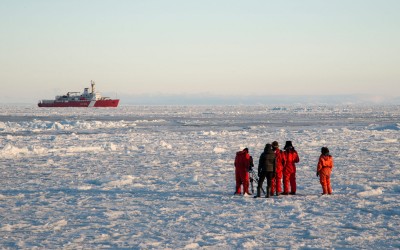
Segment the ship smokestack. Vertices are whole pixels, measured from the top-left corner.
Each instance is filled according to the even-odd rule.
[[[94,94],[95,92],[95,86],[94,88],[95,84],[95,83],[92,79],[91,82],[91,93]]]

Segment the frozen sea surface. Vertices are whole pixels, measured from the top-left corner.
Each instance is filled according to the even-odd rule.
[[[400,249],[400,203],[399,199],[400,161],[400,106],[363,107],[357,106],[128,106],[110,109],[55,108],[43,109],[31,106],[4,106],[0,107],[0,185],[0,248],[19,249],[95,249],[104,248],[145,249],[254,249],[266,248],[289,249]],[[276,140],[282,145],[287,140],[292,140],[301,157],[297,168],[298,195],[255,200],[250,196],[234,196],[234,157],[236,151],[248,146],[256,162],[266,143]],[[321,146],[328,146],[335,160],[332,178],[334,196],[320,196],[321,188],[315,172]]]

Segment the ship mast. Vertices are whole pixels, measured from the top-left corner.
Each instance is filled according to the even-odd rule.
[[[94,94],[95,89],[94,84],[95,86],[95,83],[92,79],[91,81],[91,93]]]

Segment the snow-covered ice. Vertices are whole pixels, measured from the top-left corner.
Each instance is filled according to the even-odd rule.
[[[0,248],[81,249],[112,248],[137,249],[276,249],[400,249],[400,204],[399,200],[400,160],[400,106],[361,107],[357,106],[126,106],[110,109],[56,108],[42,109],[32,106],[4,106],[0,106],[0,158],[1,166],[0,216]],[[234,196],[234,157],[236,151],[248,146],[256,162],[266,143],[276,140],[282,145],[287,140],[292,140],[301,157],[297,168],[298,195],[273,197],[269,199],[254,199],[250,196]],[[328,146],[335,160],[332,178],[334,196],[321,196],[319,180],[314,176],[321,146]]]

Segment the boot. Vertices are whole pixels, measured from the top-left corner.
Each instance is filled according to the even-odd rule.
[[[323,195],[329,193],[327,191],[327,187],[326,186],[322,186],[323,191],[322,195],[323,193]]]
[[[257,194],[253,197],[256,198],[260,197],[260,193],[261,191],[259,187],[257,187]]]
[[[271,187],[267,187],[266,198],[269,198],[271,193]]]

